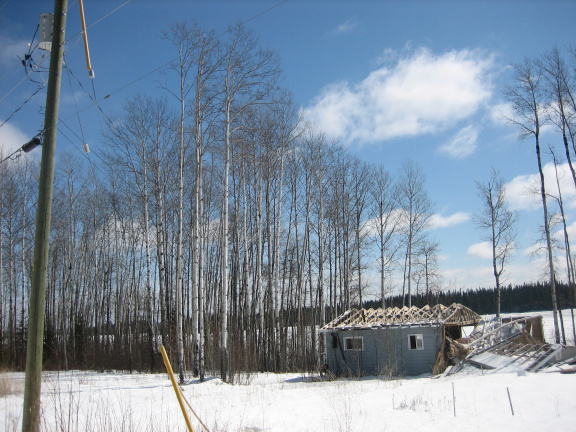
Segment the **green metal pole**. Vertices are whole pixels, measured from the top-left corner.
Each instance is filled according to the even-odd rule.
[[[48,265],[49,243],[54,172],[55,149],[57,132],[59,99],[63,58],[67,4],[67,0],[55,0],[54,17],[50,65],[48,81],[44,127],[44,135],[39,183],[39,195],[37,209],[33,267],[29,308],[28,332],[22,432],[38,432],[40,423],[40,401],[43,349],[47,271]]]

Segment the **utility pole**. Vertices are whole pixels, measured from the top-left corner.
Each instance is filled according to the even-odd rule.
[[[40,422],[40,401],[45,312],[46,287],[51,219],[52,199],[54,172],[55,149],[57,132],[59,100],[64,47],[67,5],[68,0],[55,0],[50,66],[46,102],[46,108],[44,126],[44,135],[39,183],[39,193],[36,218],[36,227],[34,249],[34,256],[29,311],[26,369],[22,428],[22,432],[38,432]]]

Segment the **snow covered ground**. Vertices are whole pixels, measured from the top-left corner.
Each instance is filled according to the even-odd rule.
[[[204,383],[190,382],[183,387],[183,394],[210,431],[437,431],[448,432],[573,430],[576,423],[576,374],[566,375],[551,371],[527,374],[513,369],[487,372],[470,367],[455,375],[433,379],[428,376],[391,380],[373,377],[324,381],[298,374],[257,374],[243,377],[241,385],[227,385],[214,377]],[[167,374],[133,374],[82,372],[76,371],[64,373],[45,373],[42,391],[43,431],[185,431],[186,427]],[[23,373],[4,373],[0,378],[0,387],[12,387],[9,395],[0,397],[0,431],[21,430]],[[551,319],[548,313],[545,317],[546,332],[548,336]],[[194,431],[203,430],[193,417]],[[569,313],[563,317],[568,322]]]

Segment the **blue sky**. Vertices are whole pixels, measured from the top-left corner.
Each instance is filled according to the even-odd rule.
[[[519,212],[517,249],[508,266],[507,282],[518,283],[542,279],[542,261],[528,257],[542,220],[542,210],[522,191],[538,172],[533,142],[518,142],[515,130],[499,120],[506,107],[502,91],[511,78],[510,64],[539,56],[556,45],[560,48],[576,43],[576,2],[572,1],[241,1],[208,1],[84,0],[92,64],[96,77],[93,83],[98,99],[110,94],[100,107],[111,114],[119,112],[124,101],[138,92],[157,93],[158,71],[141,78],[176,57],[168,43],[159,39],[160,31],[182,19],[219,32],[242,20],[258,34],[262,46],[275,50],[281,57],[285,86],[293,92],[296,101],[318,126],[364,160],[381,163],[393,174],[407,158],[419,164],[428,176],[426,186],[435,207],[431,235],[441,243],[441,267],[447,284],[456,288],[494,285],[485,243],[470,217],[480,207],[475,182],[488,180],[492,166],[500,171],[508,184],[510,204]],[[17,57],[25,54],[41,13],[53,12],[53,1],[9,1],[0,3],[0,122],[4,121],[36,88],[27,80]],[[59,138],[59,152],[81,147],[74,100],[81,111],[80,117],[86,139],[95,154],[102,142],[97,111],[75,83],[72,92],[64,76],[60,116],[76,131]],[[40,130],[45,93],[41,92],[0,129],[1,149],[15,149]],[[85,67],[77,1],[69,0],[66,62],[88,91],[93,89]],[[562,144],[550,129],[543,134],[543,146]],[[562,191],[565,199],[574,199],[575,190],[568,181]],[[575,211],[571,202],[568,217],[576,235]]]

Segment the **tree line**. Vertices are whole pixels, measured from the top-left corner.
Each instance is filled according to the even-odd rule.
[[[532,282],[519,285],[509,285],[501,287],[501,313],[519,313],[539,311],[547,311],[553,309],[549,293],[550,287],[546,282]],[[481,315],[495,314],[497,307],[497,301],[496,288],[489,288],[480,287],[473,289],[451,289],[434,293],[432,301],[423,294],[414,295],[413,304],[418,307],[437,304],[449,305],[453,303],[460,303]],[[561,309],[574,308],[572,288],[566,283],[556,281],[558,302]],[[389,301],[390,307],[402,307],[402,296],[390,296]],[[363,306],[367,308],[379,308],[378,302],[368,301]]]
[[[166,347],[182,379],[189,373],[204,379],[207,371],[232,382],[240,372],[313,370],[319,365],[323,341],[315,330],[354,305],[367,305],[366,295],[371,288],[369,274],[378,274],[379,307],[419,304],[423,297],[433,302],[444,284],[438,268],[439,245],[428,231],[433,207],[426,190],[426,175],[420,166],[408,160],[393,175],[383,166],[363,162],[306,121],[281,82],[280,61],[274,52],[262,48],[254,34],[241,25],[232,26],[223,36],[183,22],[162,33],[165,40],[178,56],[159,81],[165,98],[141,94],[126,101],[121,113],[106,117],[100,162],[61,152],[55,179],[46,306],[45,367],[145,371],[161,370],[160,344]],[[28,159],[22,158],[0,164],[0,365],[16,369],[23,369],[30,282],[38,167]]]

